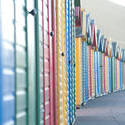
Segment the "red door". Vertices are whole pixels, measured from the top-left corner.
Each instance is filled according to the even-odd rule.
[[[56,36],[56,21],[55,23],[56,19],[56,15],[55,17],[56,9],[56,3],[55,1],[57,0],[49,0],[50,2],[49,1],[50,5],[49,3],[50,7],[50,11],[49,11],[51,16],[49,17],[51,17],[50,21],[51,25],[50,27],[51,27],[50,33],[51,35],[51,39],[50,43],[51,47],[51,53],[50,57],[51,56],[53,61],[51,62],[53,62],[51,65],[52,76],[53,78],[52,77],[53,81],[52,79],[51,94],[52,92],[51,99],[51,122],[52,124],[50,125],[57,125],[57,104],[56,106],[57,102],[57,94],[56,96],[57,92],[57,80],[56,75],[57,77],[56,68],[57,70],[56,63],[56,56],[57,58],[56,53],[56,38],[55,40]]]
[[[43,82],[44,100],[44,125],[56,125],[55,119],[56,115],[56,94],[56,77],[55,79],[56,74],[54,64],[56,63],[55,60],[54,61],[56,54],[55,56],[56,51],[55,44],[55,36],[54,31],[55,33],[55,28],[53,26],[55,22],[54,21],[54,0],[42,0],[42,7],[43,11],[42,15],[42,25],[43,37]]]
[[[105,95],[106,91],[106,87],[105,76],[105,54],[103,52],[102,56],[103,60],[102,62],[102,66],[103,78],[103,92]]]

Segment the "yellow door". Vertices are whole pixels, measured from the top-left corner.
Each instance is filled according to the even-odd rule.
[[[65,21],[65,0],[61,0],[61,42],[62,52],[61,50],[62,54],[61,52],[62,58],[62,79],[63,93],[63,116],[62,121],[63,125],[68,125],[68,101],[67,90],[68,92],[67,87],[67,70],[66,65],[67,67],[66,62],[66,36]]]
[[[77,38],[75,39],[76,53],[76,105],[79,106],[81,105],[82,101],[82,69],[81,71],[82,67],[82,45],[81,38]]]
[[[68,123],[68,105],[67,88],[67,78],[66,61],[66,37],[65,20],[65,0],[57,0],[56,5],[56,32],[57,48],[57,124],[60,125],[67,125]]]

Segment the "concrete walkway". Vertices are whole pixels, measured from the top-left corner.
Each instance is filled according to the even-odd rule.
[[[76,114],[77,114],[76,124],[74,125],[125,125],[125,91],[121,91],[112,94],[97,98],[94,100],[92,100],[88,101],[87,105],[78,109]]]

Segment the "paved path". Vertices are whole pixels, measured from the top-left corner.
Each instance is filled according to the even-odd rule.
[[[94,100],[92,100],[88,101],[87,105],[77,110],[76,115],[77,113],[77,117],[76,124],[74,125],[125,125],[125,91],[121,91],[112,94],[97,98]]]

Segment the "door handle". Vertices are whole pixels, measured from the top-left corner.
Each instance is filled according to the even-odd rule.
[[[64,52],[63,51],[61,55],[64,56],[65,56]]]
[[[35,16],[37,14],[37,10],[35,9],[33,9],[30,11],[27,12],[33,16]]]
[[[54,37],[54,32],[52,32],[54,31],[50,32],[50,36],[53,37]]]

